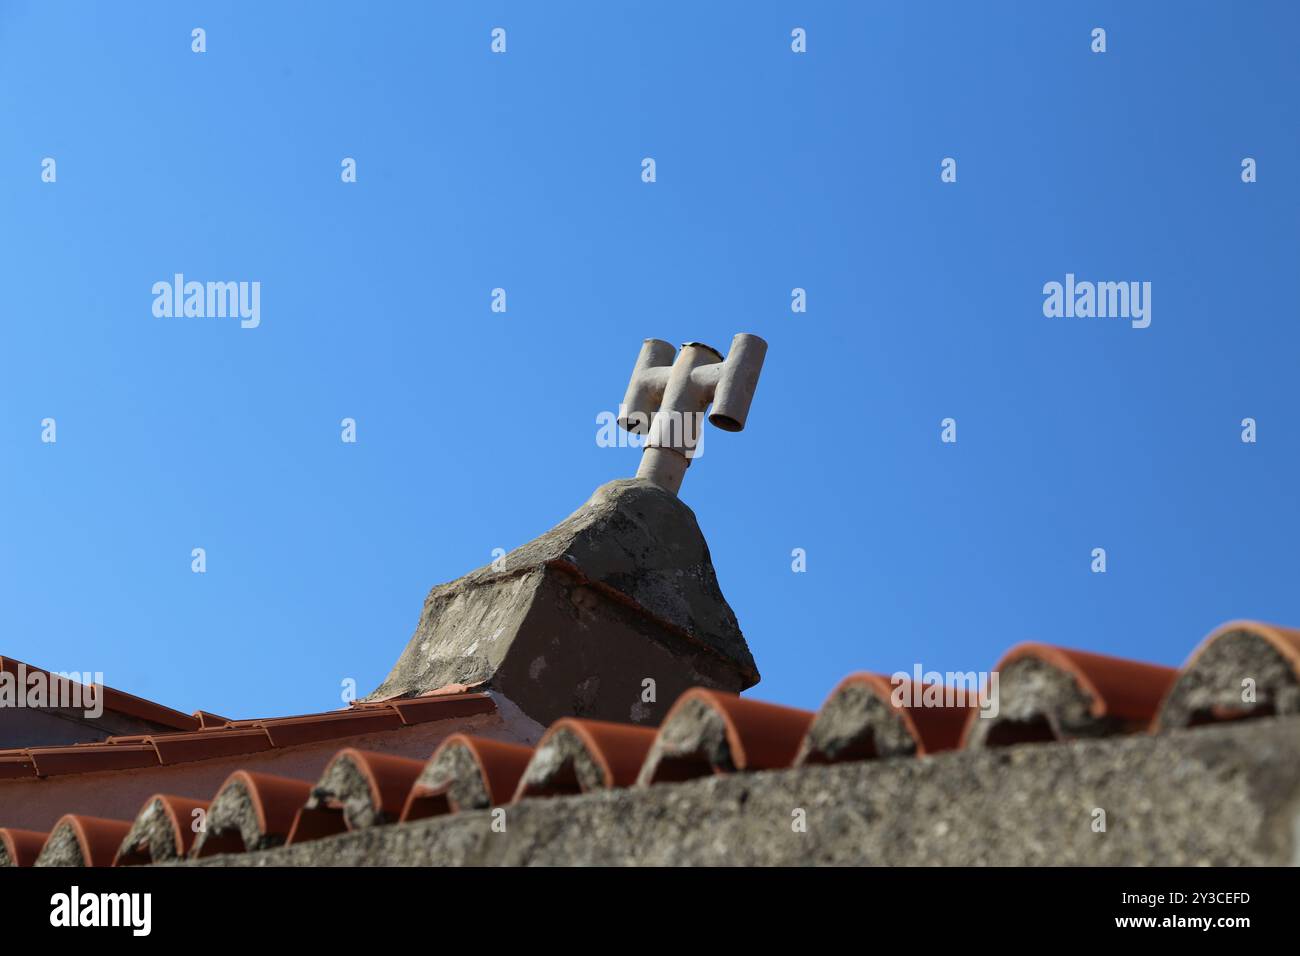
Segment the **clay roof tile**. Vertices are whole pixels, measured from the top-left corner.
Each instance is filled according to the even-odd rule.
[[[633,785],[656,736],[655,729],[633,725],[574,718],[564,718],[552,724],[540,741],[520,781],[514,797],[515,801],[532,796],[546,796]]]
[[[140,865],[163,862],[184,858],[190,852],[209,807],[208,801],[164,794],[155,794],[145,801],[130,830],[119,846],[114,858],[114,866]]]
[[[394,729],[402,725],[402,720],[396,711],[386,709],[370,711],[349,711],[293,717],[258,720],[255,725],[267,732],[274,747],[284,747],[379,732]]]
[[[1209,722],[1300,712],[1300,630],[1249,620],[1236,620],[1221,625],[1202,641],[1191,654],[1162,703],[1153,730],[1193,726]]]
[[[159,765],[159,756],[151,745],[143,743],[106,744],[101,742],[67,746],[32,748],[28,753],[38,775],[43,777],[65,774],[122,770]]]
[[[1030,641],[1011,648],[994,668],[1001,678],[996,713],[991,709],[988,715],[972,712],[963,734],[963,746],[987,746],[1146,730],[1178,673],[1169,667]],[[1055,673],[1061,680],[1043,679],[1043,667]],[[1037,669],[1039,677],[1023,680],[1017,676]]]
[[[679,697],[665,719],[638,778],[639,785],[683,780],[712,773],[787,767],[793,763],[815,715],[808,711],[742,698],[734,694],[695,687]]]
[[[77,866],[106,867],[111,866],[120,844],[130,830],[130,824],[124,821],[68,813],[60,818],[51,830],[35,865],[40,866]]]
[[[205,827],[194,843],[192,855],[199,857],[269,848],[283,844],[291,831],[298,812],[310,796],[313,785],[305,781],[245,770],[238,770],[231,774],[218,790],[209,807]]]
[[[182,733],[152,736],[147,739],[154,748],[161,763],[166,765],[261,752],[272,749],[272,740],[263,728],[205,730],[193,733]]]
[[[507,803],[512,797],[533,752],[530,747],[457,733],[444,740],[428,761],[411,791],[401,817],[405,821],[466,809],[491,807]]]
[[[39,855],[49,833],[18,829],[5,828],[0,830],[0,847],[3,851],[3,858],[0,864],[13,867],[21,867],[32,866]]]
[[[967,694],[939,684],[925,685],[906,679],[896,681],[882,675],[860,672],[845,677],[833,690],[818,712],[801,746],[798,763],[824,763],[912,754],[925,755],[959,747],[961,734],[972,708]]]
[[[497,707],[490,696],[484,693],[466,693],[438,696],[424,696],[416,698],[392,699],[384,703],[399,714],[403,723],[414,724],[493,713]]]
[[[345,747],[336,754],[313,789],[305,805],[299,810],[288,838],[289,843],[298,843],[350,829],[357,829],[397,821],[401,815],[411,790],[425,765],[423,761],[387,754]]]

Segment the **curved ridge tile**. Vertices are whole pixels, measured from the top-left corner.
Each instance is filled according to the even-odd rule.
[[[645,727],[578,718],[565,718],[555,721],[541,739],[524,772],[514,796],[515,801],[532,796],[553,796],[633,785],[656,737],[656,730]]]
[[[0,867],[26,867],[34,864],[48,838],[49,833],[10,828],[0,828]]]
[[[298,812],[310,796],[313,786],[305,781],[245,770],[236,770],[227,778],[212,800],[206,819],[206,824],[194,842],[192,856],[199,858],[225,853],[238,853],[275,847],[284,844],[292,828]]]
[[[298,813],[287,842],[293,844],[337,833],[390,823],[399,819],[409,794],[425,765],[421,760],[346,747],[335,755],[312,790],[308,800]]]
[[[694,687],[680,696],[664,720],[638,777],[638,785],[678,781],[716,773],[789,767],[796,758],[803,740],[815,716],[812,712],[748,699],[730,693]]]
[[[465,810],[490,808],[509,802],[533,753],[531,747],[454,733],[442,743],[427,762],[411,792],[401,817],[405,821]]]
[[[1072,739],[1145,731],[1178,674],[1174,668],[1029,641],[1012,648],[994,668],[999,682],[988,716],[976,711],[969,716],[963,737],[964,747],[975,748]]]
[[[1187,661],[1164,701],[1153,729],[1163,730],[1194,726],[1211,722],[1262,716],[1300,713],[1300,630],[1255,621],[1239,620],[1221,625],[1202,641]]]
[[[106,867],[111,865],[118,848],[130,829],[130,824],[123,821],[73,814],[66,814],[58,820],[52,829],[34,865],[40,867],[75,866]]]
[[[833,690],[817,713],[801,745],[796,764],[828,763],[939,752],[956,748],[972,708],[964,695],[958,698],[949,693],[955,689],[937,685],[920,685],[910,680],[895,681],[882,675],[862,672],[848,675]]]
[[[113,866],[145,865],[177,860],[186,857],[193,846],[210,806],[210,802],[166,794],[155,794],[146,800],[115,854]]]

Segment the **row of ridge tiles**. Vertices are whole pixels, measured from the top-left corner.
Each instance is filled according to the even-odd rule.
[[[924,755],[976,744],[970,733],[979,715],[973,706],[927,706],[922,692],[900,704],[890,694],[919,688],[862,672],[843,679],[817,713],[742,698],[737,695],[700,688],[687,691],[675,703],[659,729],[574,718],[554,722],[535,748],[454,733],[425,761],[349,748],[339,751],[316,783],[237,769],[208,802],[159,793],[146,801],[135,823],[71,814],[59,820],[49,834],[0,828],[0,843],[11,864],[129,865],[260,849],[307,841],[350,830],[543,797],[685,780],[709,774],[770,769],[906,754]],[[1110,733],[1153,732],[1159,728],[1159,709],[1176,682],[1219,637],[1244,632],[1275,650],[1300,682],[1300,631],[1236,621],[1217,630],[1194,653],[1182,670],[1041,644],[1021,644],[1005,655],[996,670],[1027,660],[1069,677],[1090,703],[1091,715],[1112,721]],[[49,847],[76,847],[73,856],[54,859]],[[426,701],[397,699],[386,706],[398,709]],[[890,738],[890,720],[907,732]],[[1048,739],[1029,735],[1006,743]],[[1245,714],[1220,714],[1218,720]]]
[[[442,695],[355,704],[348,710],[270,719],[232,720],[199,710],[192,716],[196,731],[108,737],[105,741],[0,750],[0,779],[110,771],[167,765],[248,754],[390,730],[401,726],[495,712],[495,703],[484,693],[450,693]]]

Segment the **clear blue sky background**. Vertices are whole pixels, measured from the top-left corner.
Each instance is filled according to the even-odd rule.
[[[1300,625],[1294,542],[1300,541],[1297,268],[1300,257],[1300,72],[1295,4],[574,3],[5,3],[0,8],[0,280],[0,653],[55,669],[102,670],[107,683],[176,707],[252,717],[338,707],[341,679],[374,688],[410,637],[427,590],[550,528],[605,481],[635,472],[638,451],[596,447],[596,413],[617,407],[643,336],[726,345],[738,330],[764,335],[771,349],[747,431],[714,433],[684,487],[764,677],[757,696],[812,708],[851,669],[987,669],[1010,644],[1030,638],[1177,665],[1214,624],[1241,615]],[[1065,276],[1153,282],[1153,325],[1043,317],[1042,284]],[[150,286],[179,271],[196,280],[260,280],[263,324],[152,317]],[[488,52],[492,27],[508,29],[508,54]],[[941,445],[939,421],[957,418],[958,444]],[[342,157],[358,159],[359,183],[340,183]],[[1108,53],[1089,52],[1092,27],[1108,29]],[[942,157],[958,159],[958,183],[939,182]],[[357,445],[338,439],[343,416],[359,421]],[[40,420],[57,418],[58,444],[40,443]],[[494,286],[508,289],[508,314],[488,310]],[[1240,442],[1242,417],[1258,419],[1258,444]],[[207,28],[208,53],[190,52],[191,27]],[[808,313],[791,314],[792,287],[808,289]],[[207,548],[208,573],[191,574],[191,548]],[[794,26],[808,29],[808,54],[789,51]],[[1107,548],[1109,572],[1090,573],[1092,548]],[[1258,159],[1259,183],[1240,182],[1244,156]],[[642,157],[658,160],[658,183],[640,182]],[[57,158],[58,183],[39,181],[44,156]],[[807,549],[808,572],[791,573],[794,547]]]

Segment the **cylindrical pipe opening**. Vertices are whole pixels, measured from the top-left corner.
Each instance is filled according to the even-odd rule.
[[[730,350],[723,364],[721,375],[715,391],[712,411],[709,417],[710,422],[720,429],[735,432],[743,430],[765,358],[767,343],[756,335],[741,333],[734,337]]]

